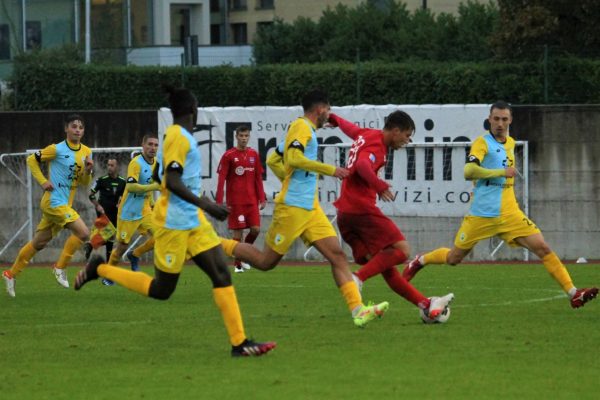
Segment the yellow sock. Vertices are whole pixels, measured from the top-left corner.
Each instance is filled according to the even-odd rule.
[[[24,246],[23,246],[19,252],[17,257],[9,272],[14,278],[27,266],[29,262],[37,252],[30,241]]]
[[[428,253],[423,256],[425,265],[430,264],[447,264],[447,257],[450,250],[449,248],[438,248]]]
[[[55,265],[55,267],[60,269],[64,269],[70,261],[75,253],[82,245],[83,241],[77,237],[72,234],[66,241],[62,251],[58,260]]]
[[[220,311],[222,316],[232,345],[235,346],[239,345],[246,339],[241,314],[233,286],[227,286],[229,287],[213,288],[213,294],[214,300]]]
[[[102,264],[98,266],[98,275],[117,283],[122,286],[128,289],[143,295],[148,296],[150,286],[153,279],[152,277],[142,272],[134,272],[107,264]]]
[[[362,300],[359,289],[354,281],[350,281],[345,283],[341,286],[339,288],[345,300],[350,311],[352,312],[355,308],[363,305]]]
[[[154,247],[155,241],[153,237],[150,237],[149,239],[144,242],[144,243],[133,250],[132,254],[136,257],[140,257],[145,253],[153,249]]]
[[[542,261],[546,269],[556,282],[557,281],[564,291],[567,293],[574,287],[572,280],[567,270],[558,257],[553,251],[551,253],[543,257]]]
[[[120,256],[117,253],[115,249],[113,249],[113,250],[108,261],[108,264],[113,266],[117,266],[119,263]]]
[[[226,255],[230,257],[234,257],[234,251],[235,247],[239,244],[239,241],[235,241],[237,240],[222,238],[221,236],[221,244],[223,248]]]

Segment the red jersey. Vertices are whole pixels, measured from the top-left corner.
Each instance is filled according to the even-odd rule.
[[[354,124],[331,113],[330,121],[333,125],[337,125],[342,131],[354,140],[348,156],[347,167],[350,171],[350,175],[342,182],[340,197],[334,202],[334,206],[340,211],[349,214],[381,214],[380,210],[376,205],[377,194],[387,189],[390,185],[376,175],[386,162],[387,146],[383,143],[382,130],[360,128]]]
[[[244,150],[239,150],[236,146],[225,152],[220,161],[217,171],[218,175],[218,184],[216,196],[216,203],[223,203],[223,187],[226,181],[226,204],[230,206],[237,205],[257,204],[261,201],[265,201],[266,199],[263,186],[262,177],[263,170],[258,153],[253,149],[248,147]]]

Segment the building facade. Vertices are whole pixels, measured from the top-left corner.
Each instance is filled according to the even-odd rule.
[[[90,47],[93,55],[110,54],[110,61],[125,64],[156,65],[180,65],[182,61],[183,45],[186,37],[195,36],[199,48],[201,65],[216,65],[226,63],[241,65],[251,63],[251,43],[259,26],[271,24],[276,18],[291,23],[300,16],[317,20],[327,7],[334,7],[338,4],[353,7],[365,1],[384,2],[388,0],[152,0],[1,0],[0,5],[0,79],[9,73],[14,57],[24,52],[72,44],[84,46],[88,31]],[[456,12],[461,0],[403,0],[409,9],[430,8],[434,13],[445,12]],[[86,22],[88,5],[90,25],[88,30]],[[228,46],[242,46],[236,50]]]

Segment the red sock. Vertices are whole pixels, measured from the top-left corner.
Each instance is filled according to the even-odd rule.
[[[394,267],[383,272],[382,274],[387,283],[390,288],[413,304],[422,309],[428,309],[431,301],[422,294],[403,277],[397,269]]]
[[[259,234],[260,233],[253,233],[251,230],[246,236],[244,240],[244,243],[253,244],[255,241]]]
[[[374,276],[379,274],[386,270],[404,262],[407,258],[402,250],[390,247],[387,247],[378,253],[354,274],[363,282]]]
[[[239,259],[235,258],[234,259],[234,267],[239,268],[241,268],[241,261]],[[232,238],[232,240],[239,242],[242,240],[238,238]]]

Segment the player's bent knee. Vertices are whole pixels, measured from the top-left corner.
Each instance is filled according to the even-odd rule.
[[[148,296],[155,299],[160,300],[168,300],[175,289],[176,286],[160,284],[157,280],[153,280],[150,286]]]

